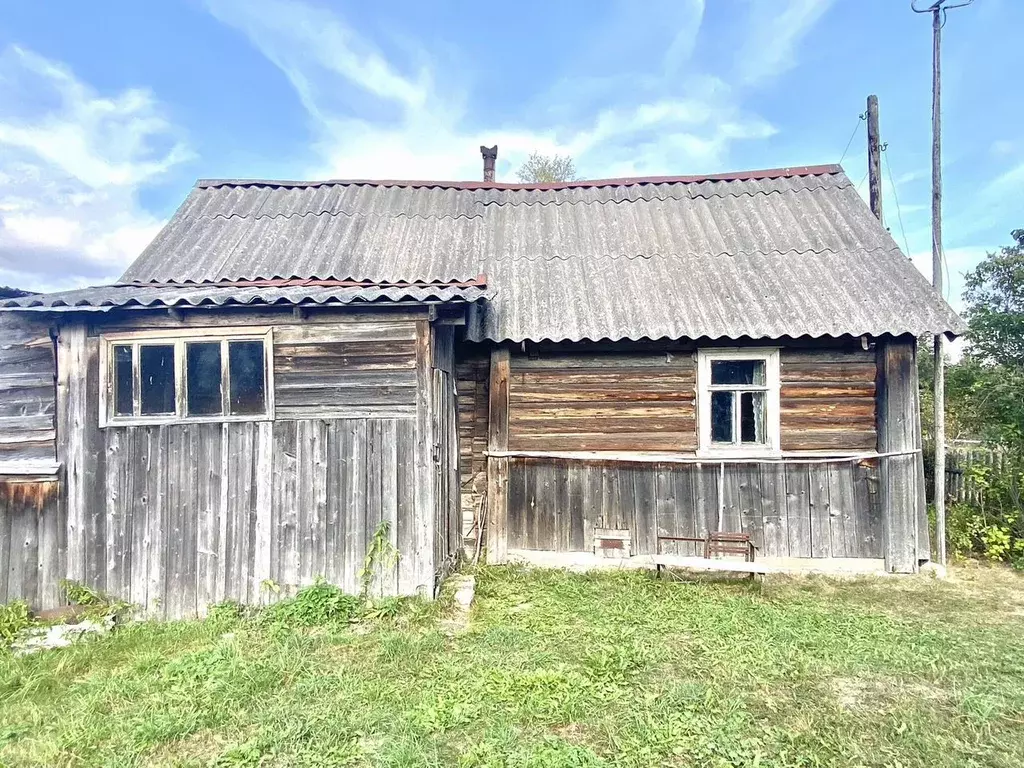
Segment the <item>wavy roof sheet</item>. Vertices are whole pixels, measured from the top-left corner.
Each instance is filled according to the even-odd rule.
[[[376,282],[454,282],[486,273],[489,298],[475,314],[467,332],[472,340],[577,340],[704,337],[719,338],[963,332],[963,322],[933,290],[871,213],[839,166],[821,166],[708,176],[605,180],[549,185],[512,185],[482,182],[201,180],[168,224],[121,279],[125,283],[192,283],[281,278],[349,279]]]
[[[489,295],[485,287],[436,285],[418,286],[330,286],[306,285],[256,286],[192,284],[188,285],[120,285],[81,289],[43,295],[34,295],[14,300],[0,301],[0,308],[45,311],[105,311],[118,307],[187,307],[241,305],[303,305],[310,304],[325,305],[364,302],[475,302]]]

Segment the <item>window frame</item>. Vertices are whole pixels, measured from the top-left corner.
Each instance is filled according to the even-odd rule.
[[[779,347],[757,347],[753,348],[717,348],[699,349],[697,356],[697,372],[698,456],[719,457],[771,457],[781,455],[780,425],[781,419],[780,405],[781,383],[780,378]],[[761,444],[716,444],[711,441],[711,392],[716,391],[738,391],[765,391],[765,442]],[[711,385],[711,365],[713,361],[728,361],[747,360],[763,361],[765,366],[765,385]]]
[[[273,327],[226,327],[217,328],[174,329],[109,333],[100,335],[99,363],[101,380],[99,411],[100,427],[151,425],[189,423],[215,423],[273,421],[275,416],[273,348]],[[264,357],[265,413],[230,415],[230,381],[228,343],[234,341],[262,341]],[[224,414],[189,416],[187,412],[187,396],[186,343],[202,343],[217,342],[221,343],[221,395]],[[148,345],[173,345],[174,352],[175,410],[173,414],[141,414],[141,385],[139,348]],[[132,346],[132,395],[133,413],[130,417],[114,414],[116,375],[115,355],[112,349],[116,346]]]

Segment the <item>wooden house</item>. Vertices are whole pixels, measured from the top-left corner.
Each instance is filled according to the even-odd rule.
[[[659,550],[659,537],[749,532],[762,559],[851,559],[909,573],[929,558],[915,358],[916,335],[962,332],[962,322],[913,267],[837,165],[701,176],[600,180],[547,185],[417,181],[200,181],[163,230],[115,285],[0,301],[0,600],[22,597],[43,608],[59,603],[59,580],[73,579],[171,617],[192,615],[225,598],[254,603],[322,577],[356,592],[371,543],[384,535],[398,555],[375,574],[373,590],[390,594],[432,593],[465,546],[494,562],[533,555],[641,558]]]

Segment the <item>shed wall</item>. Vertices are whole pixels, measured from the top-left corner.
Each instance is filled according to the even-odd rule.
[[[55,457],[55,368],[54,353],[47,325],[10,313],[1,313],[0,318],[0,461],[53,461]]]
[[[191,616],[223,598],[255,603],[286,595],[320,575],[354,593],[360,587],[358,575],[373,535],[383,521],[399,559],[376,577],[372,590],[379,594],[433,593],[439,560],[450,556],[449,541],[435,544],[435,531],[455,515],[437,512],[436,498],[455,499],[435,455],[445,427],[454,431],[454,393],[447,399],[453,413],[443,422],[432,418],[435,399],[447,391],[442,378],[452,373],[434,368],[433,328],[422,315],[324,314],[300,322],[288,315],[244,315],[244,323],[273,325],[276,420],[99,427],[99,337],[105,330],[168,326],[168,316],[146,316],[131,324],[120,318],[101,324],[68,323],[59,337],[59,452],[67,474],[67,556],[62,575],[147,607],[149,613],[167,617]],[[189,313],[181,322],[183,329],[240,324],[241,316],[204,315],[205,326]]]

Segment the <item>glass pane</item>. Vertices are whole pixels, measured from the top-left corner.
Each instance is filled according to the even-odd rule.
[[[131,416],[133,412],[133,364],[132,347],[127,345],[117,345],[113,347],[114,363],[114,414],[120,416]]]
[[[139,347],[141,388],[141,414],[175,414],[174,345],[146,345]]]
[[[765,362],[761,360],[712,360],[711,365],[711,385],[765,385]]]
[[[713,443],[733,443],[733,416],[734,392],[716,391],[711,393],[711,439]]]
[[[740,400],[741,443],[765,444],[765,394],[761,392],[741,392]]]
[[[229,344],[230,409],[233,415],[252,414],[260,414],[265,412],[265,380],[264,347],[263,341],[236,341]]]
[[[221,342],[203,342],[201,343],[187,343],[186,349],[187,406],[189,415],[218,415],[222,413],[221,364]]]

